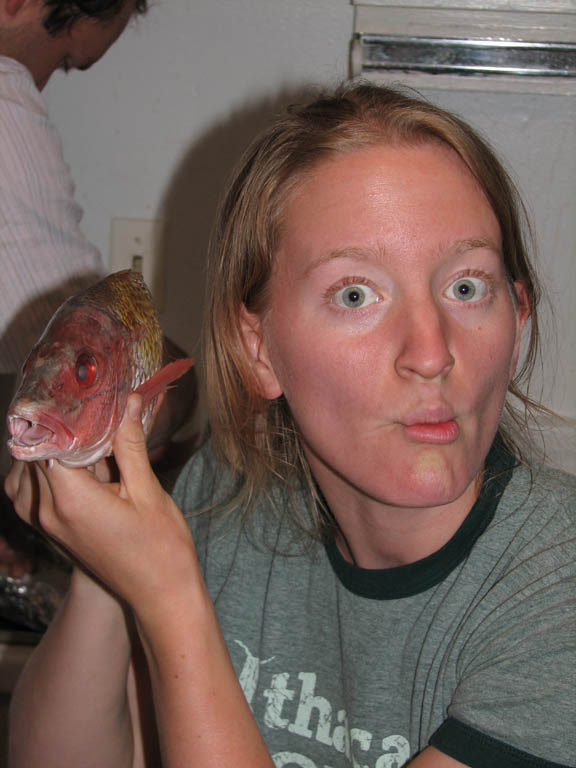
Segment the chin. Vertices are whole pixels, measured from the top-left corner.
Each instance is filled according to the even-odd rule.
[[[447,460],[445,454],[439,451],[426,451],[419,456],[407,467],[395,474],[399,482],[398,489],[398,506],[415,507],[427,507],[442,506],[456,501],[467,491],[474,478],[465,471],[460,471]]]
[[[464,493],[466,489],[461,488],[453,489],[449,489],[445,487],[428,487],[415,488],[409,493],[404,492],[401,496],[399,494],[397,506],[409,509],[430,509],[445,506],[457,501]]]

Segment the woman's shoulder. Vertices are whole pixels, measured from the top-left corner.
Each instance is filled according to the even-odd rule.
[[[315,548],[316,542],[309,541],[292,519],[291,504],[305,504],[301,494],[296,491],[292,496],[278,484],[271,485],[254,498],[246,496],[243,478],[217,457],[212,441],[207,441],[191,458],[181,473],[174,488],[173,497],[180,508],[192,532],[201,566],[205,571],[209,560],[212,565],[211,575],[219,584],[214,569],[222,568],[225,573],[239,557],[265,568],[269,558],[281,554],[294,556],[308,554]]]
[[[576,475],[545,465],[530,467],[522,465],[515,470],[513,480],[510,484],[510,501],[517,502],[522,499],[531,506],[543,506],[551,511],[562,511],[574,519],[576,515]]]
[[[552,560],[572,568],[574,563],[574,543],[576,539],[576,477],[566,472],[545,466],[531,467],[520,465],[515,468],[498,504],[494,520],[489,528],[488,534],[494,547],[502,546],[515,563],[523,560],[530,561],[533,571],[535,558],[541,563]]]
[[[226,496],[231,494],[238,481],[237,477],[231,469],[217,457],[211,440],[207,439],[191,457],[181,472],[175,485],[173,493],[174,498],[182,509],[200,509],[204,507],[210,507],[225,502]]]
[[[174,487],[173,497],[187,518],[209,518],[211,526],[237,527],[242,528],[247,521],[254,532],[272,528],[274,532],[282,520],[287,523],[286,514],[292,502],[299,504],[303,503],[299,493],[290,494],[281,484],[272,483],[259,491],[251,492],[242,476],[218,457],[211,441],[207,440],[191,458],[182,471]]]

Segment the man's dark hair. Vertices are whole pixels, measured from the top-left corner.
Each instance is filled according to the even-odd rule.
[[[81,18],[88,18],[102,22],[110,21],[120,12],[129,0],[45,0],[45,6],[47,10],[47,14],[44,20],[44,26],[50,34],[55,35],[63,31],[68,30]],[[136,0],[134,7],[134,14],[144,14],[147,9],[147,0]]]

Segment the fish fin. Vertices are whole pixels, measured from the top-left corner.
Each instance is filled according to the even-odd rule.
[[[135,392],[143,397],[144,404],[148,403],[155,397],[164,391],[170,383],[181,377],[194,363],[193,359],[189,358],[179,358],[163,367],[155,374],[137,388]]]

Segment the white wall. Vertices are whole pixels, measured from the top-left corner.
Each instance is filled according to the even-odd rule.
[[[335,82],[346,75],[353,10],[347,0],[152,0],[152,8],[144,18],[136,20],[104,58],[88,73],[55,74],[46,91],[50,111],[58,126],[77,187],[78,198],[85,209],[84,232],[106,253],[111,217],[167,218],[167,291],[170,305],[163,319],[165,330],[192,353],[194,349],[200,312],[199,287],[209,227],[222,182],[238,155],[272,111],[295,90],[312,81]]]
[[[202,267],[210,224],[222,182],[242,148],[272,112],[310,82],[333,83],[347,75],[349,43],[353,27],[353,10],[346,0],[156,0],[148,15],[134,23],[101,62],[87,73],[57,74],[45,90],[52,116],[62,135],[66,155],[76,180],[78,197],[86,211],[84,228],[87,235],[107,254],[111,217],[166,218],[169,223],[166,240],[168,305],[162,319],[166,331],[191,353],[195,352],[202,291]],[[558,316],[560,367],[554,370],[550,351],[545,364],[544,386],[547,403],[566,415],[576,415],[576,100],[554,96],[428,91],[426,95],[460,113],[488,136],[509,163],[533,211],[541,249],[541,262]],[[563,449],[560,462],[576,471],[576,449],[572,432],[568,453]]]
[[[499,153],[519,188],[531,214],[538,245],[537,265],[547,292],[547,300],[542,302],[542,330],[543,364],[534,375],[532,394],[536,400],[542,399],[558,413],[566,417],[576,418],[576,99],[569,97],[503,93],[427,91],[427,95],[438,103],[461,114],[486,136]],[[576,473],[576,438],[574,429],[546,423],[547,449],[554,463]]]

